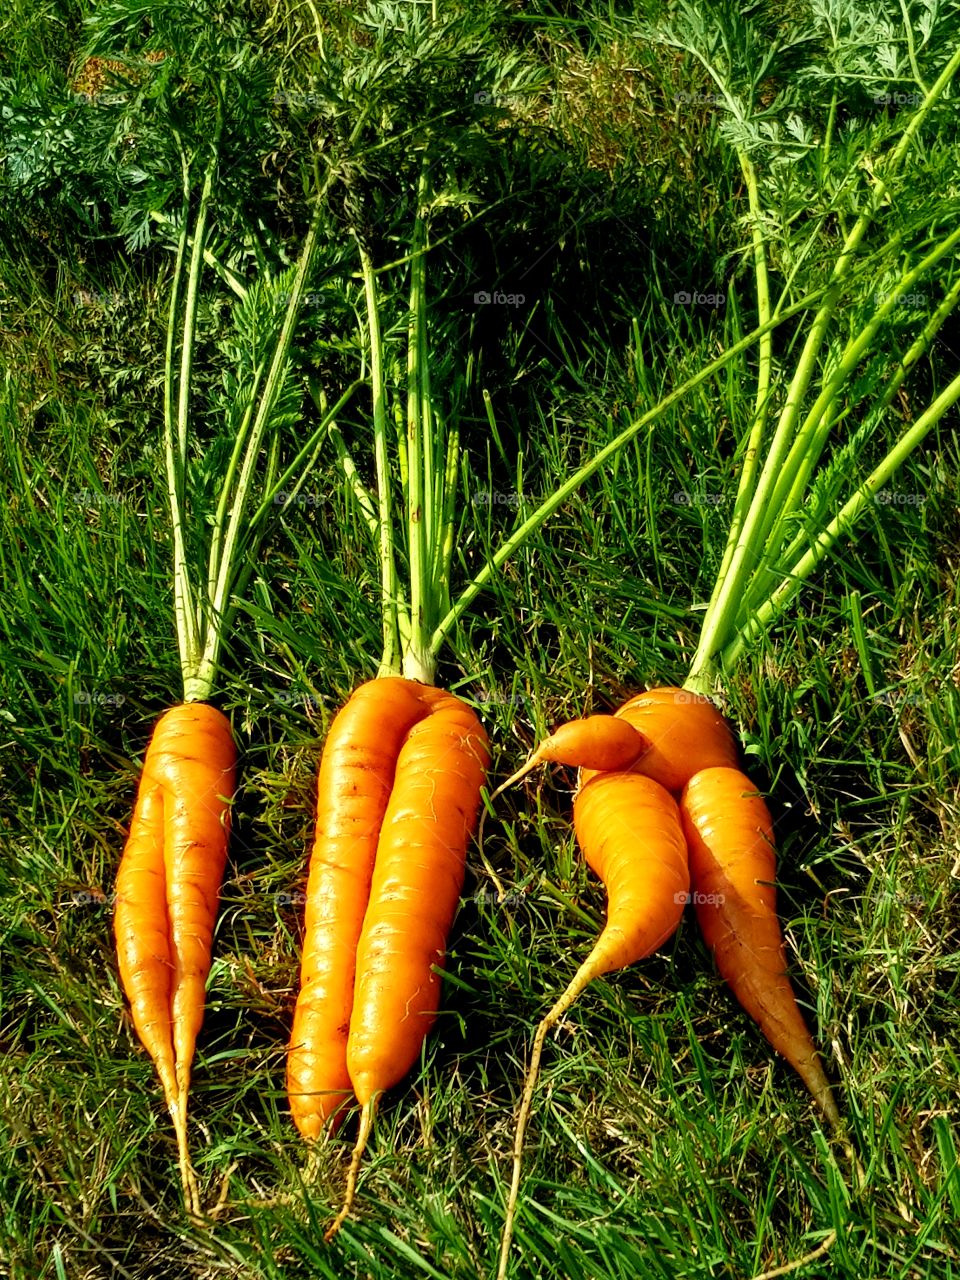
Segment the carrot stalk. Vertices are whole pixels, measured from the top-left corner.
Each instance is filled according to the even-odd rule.
[[[233,599],[244,579],[240,561],[252,562],[279,487],[295,489],[309,469],[317,441],[309,440],[293,461],[300,478],[292,484],[290,465],[278,479],[277,407],[287,382],[297,313],[316,249],[324,195],[336,172],[332,166],[319,192],[282,318],[277,318],[268,286],[263,325],[274,324],[270,351],[242,346],[250,364],[238,372],[249,397],[248,411],[235,434],[235,448],[224,475],[210,534],[205,576],[188,558],[189,425],[201,415],[191,413],[193,355],[200,304],[200,281],[215,209],[225,97],[219,92],[217,120],[203,164],[202,186],[189,256],[189,211],[195,201],[191,181],[198,157],[183,155],[183,212],[169,300],[163,394],[164,452],[173,555],[174,617],[185,700],[160,716],[147,748],[131,828],[118,868],[114,925],[121,984],[129,1000],[134,1027],[155,1064],[176,1135],[180,1176],[187,1211],[200,1212],[199,1186],[188,1153],[188,1097],[197,1036],[202,1023],[220,888],[227,854],[230,804],[235,785],[236,752],[229,720],[209,704]],[[270,432],[265,490],[255,512],[246,510],[258,468]]]

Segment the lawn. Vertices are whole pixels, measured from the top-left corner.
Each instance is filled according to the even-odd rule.
[[[437,1023],[413,1072],[382,1100],[353,1215],[329,1246],[322,1236],[341,1200],[354,1119],[309,1162],[286,1107],[285,1056],[297,987],[316,774],[326,728],[353,688],[378,672],[380,567],[342,450],[372,487],[374,439],[360,247],[377,267],[389,412],[403,423],[412,227],[427,207],[430,388],[460,439],[450,578],[460,591],[552,493],[673,390],[696,382],[571,492],[487,578],[441,648],[436,680],[475,707],[492,740],[491,791],[553,725],[687,678],[724,554],[764,369],[770,374],[771,430],[841,248],[956,42],[956,5],[805,0],[747,5],[408,3],[14,0],[0,17],[0,1099],[0,1271],[16,1280],[494,1277],[511,1170],[513,1128],[534,1028],[590,949],[604,919],[604,889],[584,865],[570,824],[576,772],[541,768],[496,801],[471,847]],[[861,1165],[860,1170],[718,976],[691,911],[656,956],[592,984],[548,1040],[528,1138],[510,1277],[565,1280],[960,1279],[960,917],[960,517],[957,409],[951,404],[788,599],[706,674],[777,825],[778,901],[792,977]],[[214,693],[241,751],[233,827],[191,1094],[191,1145],[207,1217],[184,1214],[174,1138],[154,1068],[137,1040],[119,983],[111,920],[114,883],[152,723],[181,696],[163,446],[165,347],[177,238],[213,155],[211,230],[197,292],[188,464],[193,555],[216,520],[218,489],[257,352],[279,325],[314,208],[318,246],[299,309],[268,465],[288,465],[340,395],[355,387],[295,488],[273,495],[262,549],[245,557]],[[960,322],[941,302],[960,286],[960,255],[952,245],[905,289],[899,283],[960,226],[956,81],[928,114],[835,299],[808,404],[879,306],[895,299],[835,400],[828,447],[804,510],[784,511],[784,545],[800,552],[960,372]],[[782,316],[759,338],[758,241]]]

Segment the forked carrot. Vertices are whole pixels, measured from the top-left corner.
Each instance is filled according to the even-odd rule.
[[[287,1089],[292,1116],[304,1139],[317,1139],[326,1121],[341,1110],[353,1093],[347,1063],[347,1043],[354,992],[357,947],[368,902],[380,832],[393,785],[401,746],[412,726],[429,714],[431,704],[443,695],[436,689],[397,677],[384,677],[360,685],[333,720],[324,746],[318,778],[315,838],[309,866],[300,983],[287,1062]]]
[[[466,847],[477,820],[481,788],[489,759],[486,733],[473,711],[455,696],[423,686],[429,713],[410,729],[397,758],[395,778],[381,826],[367,908],[356,950],[356,977],[347,1048],[349,1078],[362,1109],[360,1129],[350,1163],[343,1206],[324,1237],[332,1240],[352,1208],[359,1168],[381,1094],[402,1079],[413,1066],[437,1014],[447,938],[457,908],[465,870]]]
[[[687,851],[676,802],[662,786],[645,776],[629,772],[600,773],[580,789],[574,804],[574,826],[586,861],[607,887],[607,922],[591,952],[537,1029],[516,1124],[511,1185],[505,1215],[497,1280],[505,1277],[520,1185],[523,1145],[546,1036],[592,980],[606,973],[622,968],[652,954],[671,936],[680,921],[689,890]]]
[[[744,1008],[757,1023],[771,1045],[795,1068],[832,1126],[840,1123],[839,1113],[816,1049],[796,1002],[789,978],[782,934],[776,912],[775,855],[772,820],[766,805],[747,776],[732,768],[710,768],[695,775],[686,786],[681,801],[681,815],[688,845],[694,904],[699,924],[720,972]]]
[[[147,750],[131,828],[118,870],[114,923],[121,980],[129,999],[135,1029],[157,1068],[177,1137],[181,1176],[187,1207],[199,1212],[198,1192],[187,1149],[187,1100],[197,1033],[202,1023],[214,925],[229,836],[231,799],[235,785],[236,752],[229,720],[207,703],[185,703],[169,709],[156,724]]]

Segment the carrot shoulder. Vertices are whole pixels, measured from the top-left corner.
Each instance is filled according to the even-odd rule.
[[[657,687],[634,696],[617,710],[616,717],[629,723],[646,742],[646,749],[631,767],[632,771],[648,776],[677,795],[692,775],[705,768],[718,766],[737,767],[737,746],[727,722],[709,699],[684,689],[673,687]],[[585,784],[594,774],[584,769],[581,780]]]

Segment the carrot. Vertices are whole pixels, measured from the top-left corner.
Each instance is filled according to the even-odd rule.
[[[580,789],[574,804],[574,826],[587,863],[606,885],[608,900],[606,924],[592,950],[567,987],[537,1027],[515,1133],[512,1179],[502,1238],[498,1280],[505,1276],[520,1184],[523,1144],[546,1035],[593,979],[653,954],[672,934],[680,921],[690,888],[687,851],[676,802],[658,782],[633,772],[600,773]]]
[[[724,718],[709,699],[688,690],[672,687],[659,687],[636,695],[620,707],[615,714],[636,729],[647,742],[646,750],[632,766],[633,771],[649,776],[673,793],[679,793],[692,775],[705,768],[723,766],[735,768],[738,762],[736,742]],[[585,784],[594,774],[586,769],[580,779]]]
[[[681,815],[688,845],[695,912],[718,969],[746,1011],[755,1020],[772,1046],[795,1068],[832,1126],[841,1119],[830,1087],[786,974],[787,964],[782,935],[776,913],[775,862],[772,821],[766,805],[747,776],[733,768],[709,768],[698,773],[688,782],[681,800]]]
[[[330,1241],[351,1211],[360,1162],[369,1137],[379,1096],[409,1072],[436,1017],[440,995],[440,977],[435,969],[443,964],[447,938],[457,907],[464,876],[466,847],[478,815],[481,788],[489,760],[486,733],[473,711],[453,695],[423,688],[430,712],[410,729],[397,758],[395,778],[381,827],[367,906],[356,951],[356,979],[347,1046],[348,1073],[362,1111],[360,1128],[349,1169],[343,1206],[324,1238]]]
[[[136,1031],[156,1065],[176,1133],[185,1205],[189,1212],[200,1212],[199,1192],[187,1148],[187,1101],[197,1036],[202,1023],[219,893],[228,846],[231,797],[235,786],[236,752],[229,720],[209,704],[220,665],[221,647],[244,575],[256,562],[257,549],[280,492],[295,493],[309,472],[315,450],[345,398],[316,426],[291,462],[282,466],[279,434],[291,407],[285,395],[296,316],[316,248],[324,202],[318,198],[300,253],[283,324],[266,294],[256,317],[258,371],[254,374],[246,349],[238,348],[237,384],[245,406],[211,511],[206,493],[199,513],[191,513],[190,499],[199,442],[191,439],[190,422],[210,416],[194,411],[192,377],[205,248],[222,160],[219,147],[223,100],[218,98],[218,127],[208,146],[201,191],[192,192],[192,177],[200,168],[197,155],[184,156],[187,204],[196,208],[195,218],[180,221],[169,301],[163,389],[163,448],[172,545],[174,615],[184,699],[159,718],[146,753],[131,828],[118,869],[114,926],[121,982],[128,997]],[[269,457],[266,480],[258,481],[259,460]],[[206,456],[203,471],[216,466],[212,455]],[[258,507],[249,511],[251,494],[258,493]]]
[[[147,749],[131,829],[118,870],[114,924],[121,980],[129,998],[134,1027],[155,1064],[177,1135],[181,1175],[189,1208],[199,1211],[196,1185],[187,1150],[187,1097],[197,1034],[202,1023],[206,980],[210,969],[213,930],[229,835],[230,801],[235,785],[236,752],[229,720],[206,703],[184,703],[167,710],[157,723]]]
[[[542,763],[550,762],[599,771],[618,771],[630,768],[649,746],[648,740],[626,721],[609,715],[599,714],[570,721],[562,724],[539,744],[522,767],[503,783],[490,797],[492,801]]]
[[[302,1136],[310,1141],[318,1137],[326,1121],[341,1110],[352,1094],[347,1058],[347,1041],[354,991],[357,946],[370,893],[376,851],[403,741],[414,724],[428,714],[440,691],[397,677],[385,677],[360,685],[334,719],[325,742],[318,778],[315,838],[310,860],[300,981],[287,1064],[287,1087],[292,1116]]]

